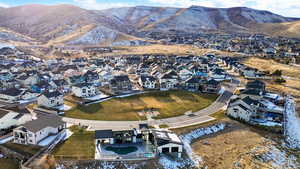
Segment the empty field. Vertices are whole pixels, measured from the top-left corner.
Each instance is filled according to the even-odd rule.
[[[95,150],[94,137],[94,132],[90,131],[87,131],[81,128],[76,127],[72,127],[72,132],[74,132],[72,136],[67,140],[63,143],[62,143],[55,148],[53,154],[56,158],[61,158],[80,159],[94,159]]]
[[[198,94],[190,92],[184,91],[168,91],[162,92],[154,92],[131,96],[124,98],[116,98],[112,99],[99,103],[86,106],[78,106],[65,113],[67,117],[83,119],[94,120],[117,120],[121,121],[144,120],[147,118],[144,116],[139,116],[137,113],[146,110],[154,110],[159,112],[159,114],[156,118],[165,118],[183,115],[186,111],[197,111],[202,109],[208,106],[214,102],[218,95],[210,94]]]

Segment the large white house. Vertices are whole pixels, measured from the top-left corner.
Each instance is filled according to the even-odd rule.
[[[6,129],[14,126],[18,126],[32,120],[32,118],[31,114],[27,114],[15,112],[10,110],[2,109],[0,109],[0,129]]]
[[[139,82],[140,86],[142,86],[144,88],[149,89],[153,89],[157,88],[158,85],[157,80],[155,77],[151,76],[142,76],[139,78]]]
[[[57,91],[49,92],[48,91],[42,94],[42,95],[38,97],[37,102],[38,100],[38,105],[43,107],[52,108],[60,106],[64,104],[64,101],[63,94],[61,94],[61,93]]]
[[[36,93],[32,93],[28,91],[24,90],[22,90],[15,88],[9,88],[0,92],[0,100],[2,100],[8,102],[16,102],[22,100],[27,100],[36,98],[37,94]]]
[[[52,135],[56,135],[62,131],[66,128],[66,123],[62,121],[59,117],[51,115],[45,115],[38,117],[38,119],[31,121],[28,122],[13,130],[14,142],[15,143],[29,145],[27,144],[37,145],[43,140]]]
[[[72,87],[72,93],[77,97],[83,98],[96,96],[97,94],[98,96],[99,92],[96,87],[89,83],[79,83],[81,84],[77,84],[73,86]]]

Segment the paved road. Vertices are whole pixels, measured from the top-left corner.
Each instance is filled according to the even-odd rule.
[[[213,120],[215,118],[208,116],[220,110],[226,106],[232,94],[237,87],[239,83],[239,81],[237,80],[233,80],[232,83],[227,84],[229,85],[224,86],[225,90],[223,94],[212,104],[208,107],[197,112],[193,112],[192,114],[169,118],[157,120],[135,121],[107,121],[87,120],[77,119],[64,117],[63,120],[68,123],[80,125],[90,126],[91,131],[92,130],[97,130],[110,129],[115,130],[126,129],[130,129],[138,127],[138,124],[143,123],[147,123],[152,126],[155,125],[165,124],[169,126],[171,128],[177,128],[191,125],[196,124],[198,124]]]

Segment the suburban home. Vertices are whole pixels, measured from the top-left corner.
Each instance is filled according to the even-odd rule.
[[[247,82],[246,87],[246,89],[251,89],[258,90],[262,92],[265,92],[266,90],[266,84],[263,82],[258,80],[254,80],[254,81]]]
[[[192,76],[193,74],[194,73],[186,69],[183,69],[179,71],[179,75],[180,79],[185,80],[186,80]]]
[[[9,110],[4,109],[0,109],[0,130],[2,129],[6,129],[12,127],[21,125],[27,122],[32,120],[32,118],[31,114],[20,113]]]
[[[136,139],[137,133],[135,129],[131,130],[119,130],[115,131],[111,130],[97,130],[95,133],[95,135],[96,145],[101,144],[117,144],[132,143],[136,143],[137,141],[137,137]]]
[[[217,81],[213,79],[211,79],[209,80],[204,82],[201,86],[202,92],[209,93],[218,93],[220,91],[221,87],[221,86],[220,82]]]
[[[63,94],[59,93],[61,92],[55,91],[47,91],[45,92],[41,95],[38,97],[37,101],[39,106],[49,108],[54,108],[60,106],[64,104],[64,98]]]
[[[39,116],[36,120],[30,121],[13,130],[13,134],[14,138],[13,142],[18,144],[22,144],[29,145],[29,144],[33,145],[37,145],[42,141],[50,136],[57,135],[61,132],[66,128],[66,123],[62,121],[60,117],[51,115],[41,115],[43,116]]]
[[[31,86],[37,83],[38,81],[38,77],[35,75],[26,75],[24,74],[15,79],[18,81],[24,86]]]
[[[166,130],[152,130],[152,131],[149,136],[149,140],[155,145],[158,154],[169,153],[176,153],[179,158],[181,158],[183,150],[183,143],[181,139],[174,133],[170,131]]]
[[[200,89],[200,84],[201,80],[199,78],[195,77],[192,77],[188,79],[184,82],[185,89],[189,91],[199,91]]]
[[[21,100],[25,100],[34,99],[37,95],[36,93],[32,93],[28,91],[24,90],[22,90],[15,88],[8,88],[8,89],[0,91],[0,99],[4,101],[11,102],[16,102]]]
[[[235,100],[232,100],[228,107],[227,111],[226,113],[234,118],[243,120],[248,122],[255,116],[258,105],[259,107],[259,102],[249,97],[246,97],[242,99],[239,98]]]
[[[117,75],[119,76],[114,76],[112,80],[111,79],[109,86],[110,84],[110,88],[112,92],[116,93],[120,93],[127,92],[132,90],[132,84],[128,76],[126,75]]]
[[[92,97],[98,95],[99,93],[98,89],[92,84],[90,83],[82,83],[74,85],[72,87],[72,92],[76,97],[83,98]]]
[[[168,72],[163,74],[159,77],[160,89],[163,90],[176,89],[178,86],[179,82],[178,78],[179,79],[178,75],[174,70],[173,72],[172,70]]]
[[[152,76],[142,76],[144,75],[140,76],[139,81],[140,86],[141,86],[146,89],[154,89],[158,87],[158,82],[156,78]]]

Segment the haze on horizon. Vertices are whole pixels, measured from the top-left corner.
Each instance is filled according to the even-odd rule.
[[[193,5],[209,7],[225,8],[234,7],[247,7],[262,10],[267,10],[284,16],[291,17],[300,17],[300,0],[110,0],[109,2],[106,0],[42,0],[44,1],[36,0],[0,0],[0,7],[10,7],[22,5],[33,4],[43,4],[47,5],[66,4],[70,4],[78,6],[87,9],[99,10],[103,9],[123,7],[136,6],[149,6],[172,7],[178,7],[182,8],[185,7],[189,7]]]

